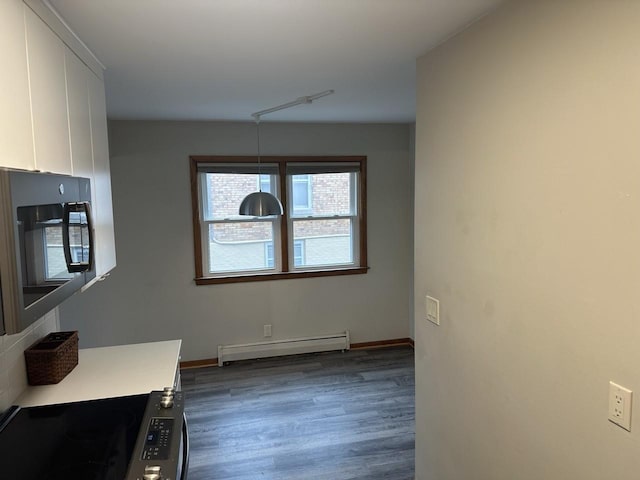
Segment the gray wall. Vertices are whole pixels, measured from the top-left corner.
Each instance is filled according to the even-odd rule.
[[[63,304],[60,313],[62,328],[80,330],[81,347],[97,346],[178,338],[183,339],[183,360],[217,357],[217,345],[262,341],[263,324],[273,324],[273,339],[332,333],[350,329],[353,343],[406,337],[410,335],[412,299],[411,263],[412,221],[411,172],[413,157],[410,147],[409,125],[280,124],[267,122],[261,125],[262,154],[368,155],[368,237],[369,273],[361,275],[204,286],[195,286],[188,155],[192,154],[255,155],[255,124],[237,123],[115,121],[110,123],[110,148],[118,265],[109,278]]]
[[[458,480],[592,480],[637,478],[640,467],[640,403],[636,402],[631,434],[607,421],[609,380],[640,392],[640,7],[640,1],[518,1],[508,3],[419,60],[416,141],[415,288],[416,310],[417,479]],[[441,327],[424,321],[424,295],[428,293],[441,300]]]

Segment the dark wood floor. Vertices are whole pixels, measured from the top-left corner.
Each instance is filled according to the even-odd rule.
[[[182,371],[182,377],[191,442],[190,480],[335,480],[376,479],[410,480],[414,474],[415,409],[413,350],[409,346],[382,349],[300,355],[234,363],[221,368],[212,367]]]

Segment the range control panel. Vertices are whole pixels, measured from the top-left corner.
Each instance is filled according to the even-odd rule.
[[[149,425],[147,429],[146,442],[141,457],[144,460],[166,460],[170,458],[170,451],[173,428],[174,428],[174,418],[152,417]]]
[[[186,429],[183,417],[184,408],[183,393],[167,386],[163,391],[153,391],[149,396],[145,413],[131,461],[125,480],[176,480],[183,477],[180,472],[186,473],[187,461],[184,457],[183,446],[187,440],[183,436],[183,425]]]

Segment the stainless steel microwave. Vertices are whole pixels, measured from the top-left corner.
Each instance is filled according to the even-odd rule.
[[[37,172],[0,169],[0,334],[13,334],[21,331],[51,310],[95,277],[94,256],[94,237],[91,213],[91,192],[89,179],[78,177]]]

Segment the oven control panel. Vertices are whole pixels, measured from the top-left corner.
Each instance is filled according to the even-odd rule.
[[[171,438],[174,426],[174,418],[152,417],[147,430],[146,440],[144,448],[141,456],[142,460],[167,460],[170,455]]]
[[[150,394],[141,428],[138,437],[127,475],[126,480],[177,480],[183,462],[182,453],[182,436],[184,407],[183,402],[183,393],[170,388],[165,388],[164,391],[154,391]]]

